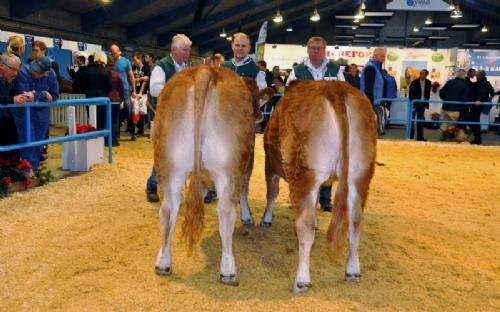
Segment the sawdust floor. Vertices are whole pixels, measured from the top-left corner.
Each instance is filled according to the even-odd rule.
[[[71,176],[30,191],[16,194],[0,201],[0,311],[59,310],[108,311],[112,310],[181,311],[327,311],[339,310],[378,311],[398,310],[421,311],[491,311],[500,309],[500,149],[466,145],[387,141],[379,142],[378,161],[385,165],[376,168],[365,216],[365,225],[360,250],[363,277],[360,284],[343,283],[345,256],[335,263],[329,262],[325,249],[325,232],[330,215],[319,211],[320,229],[312,252],[311,269],[313,290],[306,295],[294,296],[290,290],[294,277],[297,259],[297,245],[286,185],[282,185],[272,228],[244,227],[238,221],[234,235],[234,249],[239,275],[240,287],[228,287],[218,283],[220,248],[215,205],[207,205],[206,229],[196,257],[188,257],[177,229],[173,244],[174,274],[167,278],[154,275],[154,263],[160,240],[157,205],[145,202],[144,185],[151,166],[152,148],[145,137],[135,142],[122,141],[122,146],[114,150],[114,164],[94,167],[90,173]],[[256,163],[250,191],[250,202],[258,222],[263,212],[265,196],[262,137],[258,135]],[[51,159],[58,161],[59,146],[51,148]]]

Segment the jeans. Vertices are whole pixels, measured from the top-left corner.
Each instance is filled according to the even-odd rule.
[[[416,104],[414,108],[413,107],[412,118],[414,118],[421,119],[425,119],[425,106]],[[424,124],[423,122],[415,122],[416,123],[417,133],[417,139],[422,139],[424,138],[423,134]],[[412,122],[410,127],[410,137],[413,138],[414,136],[414,127],[415,129],[414,122],[413,122]]]
[[[29,121],[29,129],[32,142],[46,139],[47,131],[49,130],[50,114],[50,107],[44,107],[42,108],[31,108],[31,117]],[[18,135],[18,143],[25,143],[27,138],[26,125],[26,112],[24,108],[11,108],[11,114],[14,118]],[[33,171],[36,171],[38,168],[43,149],[42,146],[37,146],[20,149],[20,156],[31,163]]]
[[[130,90],[124,90],[124,104],[125,108],[127,111],[127,131],[132,134],[133,134],[135,130],[135,126],[133,122],[133,104],[131,98],[131,94]]]

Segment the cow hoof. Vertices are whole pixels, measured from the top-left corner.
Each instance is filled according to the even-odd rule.
[[[234,274],[230,274],[229,276],[225,276],[221,274],[220,277],[220,282],[223,284],[231,286],[238,286],[239,284],[236,278],[236,275]]]
[[[272,226],[272,222],[270,222],[262,221],[260,224],[261,227],[267,227],[265,228],[270,227]]]
[[[296,283],[293,288],[293,293],[295,294],[299,294],[308,292],[312,287],[312,285],[311,283],[307,283],[299,282],[300,283]]]
[[[155,268],[155,273],[161,276],[168,276],[172,274],[172,272],[171,267],[161,268],[157,266]]]
[[[357,273],[351,273],[353,274],[346,273],[345,276],[345,281],[351,283],[359,283],[360,281],[361,275]]]
[[[253,219],[249,219],[243,220],[242,218],[241,222],[245,225],[254,225],[254,223]]]

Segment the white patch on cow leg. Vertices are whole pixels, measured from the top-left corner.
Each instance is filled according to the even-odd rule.
[[[312,191],[304,200],[301,207],[297,207],[302,210],[296,221],[296,230],[299,242],[299,260],[296,277],[293,286],[293,293],[302,293],[308,291],[312,286],[310,280],[310,255],[315,236],[315,210],[314,203],[316,198]]]
[[[349,242],[349,253],[347,262],[345,275],[346,277],[346,281],[353,282],[359,282],[360,278],[360,270],[359,255],[358,251],[359,247],[360,229],[362,218],[361,199],[355,185],[351,184],[349,185],[348,206],[348,220]]]
[[[216,187],[219,193],[219,199],[217,205],[217,209],[219,220],[219,231],[221,239],[222,255],[220,265],[220,275],[222,283],[235,286],[238,285],[236,273],[236,268],[235,261],[232,250],[232,237],[237,214],[236,211],[236,203],[231,201],[232,187],[229,183],[229,177],[218,175],[215,180]]]
[[[171,241],[174,230],[175,229],[176,221],[179,210],[182,188],[187,177],[186,173],[185,175],[179,175],[175,178],[171,178],[170,183],[163,183],[166,185],[160,185],[162,188],[161,204],[159,213],[160,221],[160,227],[162,238],[161,247],[158,253],[155,270],[158,275],[170,275],[172,262],[171,251]]]
[[[248,225],[253,225],[254,223],[248,203],[249,183],[251,172],[245,175],[240,199],[241,220],[243,224]]]
[[[275,174],[269,177],[266,177],[267,187],[267,192],[266,196],[267,198],[267,203],[266,208],[261,224],[264,227],[268,227],[272,225],[273,213],[273,208],[276,200],[279,193],[279,182],[280,176]]]

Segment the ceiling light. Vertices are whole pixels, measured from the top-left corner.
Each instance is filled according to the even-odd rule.
[[[361,10],[365,10],[366,8],[365,2],[363,1],[361,5]]]
[[[352,35],[336,35],[336,38],[342,38],[351,39],[355,37]]]
[[[420,29],[416,26],[414,26],[413,31],[414,32],[418,32],[419,30]]]
[[[463,16],[462,11],[457,8],[451,12],[450,17],[453,18],[462,18]]]
[[[223,38],[227,37],[227,35],[224,28],[223,28],[220,34],[218,35]]]
[[[450,11],[455,10],[455,7],[453,3],[450,3],[449,9]]]
[[[357,28],[357,26],[352,26],[352,30],[356,30]]]
[[[280,15],[280,10],[278,9],[275,16],[274,15],[273,22],[274,22],[278,24],[283,22],[283,18],[281,14]]]
[[[425,21],[425,24],[428,25],[432,24],[432,21],[430,17],[427,17]]]
[[[486,25],[481,28],[481,32],[488,32],[489,30]]]
[[[355,23],[359,23],[360,22],[359,19],[354,19],[353,23],[354,22]]]
[[[481,45],[478,43],[464,43],[463,46],[473,46],[476,47]]]
[[[366,12],[363,14],[367,17],[390,17],[394,15],[394,12]]]
[[[287,30],[285,31],[289,32],[293,32],[293,28],[291,27],[289,27],[285,29]]]
[[[111,2],[111,0],[100,0],[101,3],[105,5],[112,3]]]
[[[365,27],[384,27],[385,24],[383,23],[361,23],[360,26]]]
[[[450,27],[452,28],[463,28],[461,29],[470,28],[479,28],[480,26],[480,24],[455,24]]]
[[[232,41],[232,36],[228,36],[227,35],[226,40],[231,41]]]
[[[500,42],[486,42],[486,45],[500,45]]]
[[[445,26],[425,26],[421,27],[421,30],[445,30],[449,27]]]
[[[310,20],[313,22],[318,22],[320,20],[320,16],[318,12],[317,8],[315,8],[312,15],[311,14]]]
[[[452,37],[448,36],[429,36],[428,39],[431,40],[444,40],[449,39]]]
[[[376,36],[372,34],[355,34],[355,37],[360,38],[373,38]]]
[[[364,12],[361,8],[357,11],[357,12],[354,17],[357,19],[361,20],[362,19],[365,17]]]

